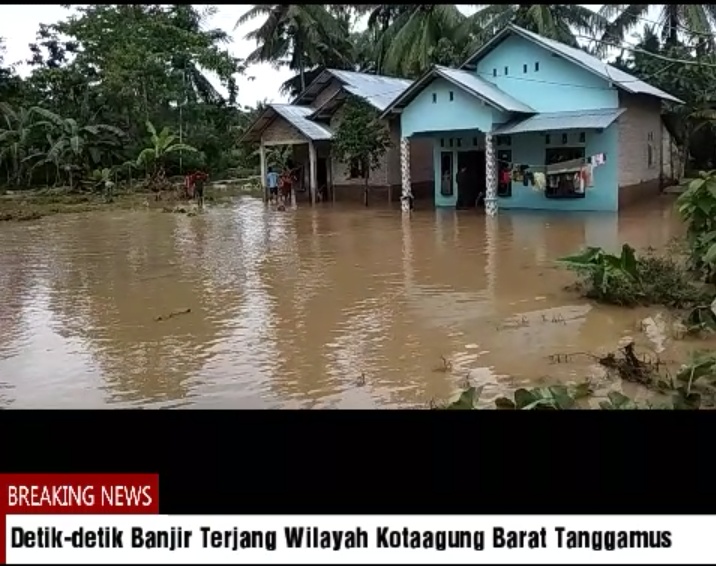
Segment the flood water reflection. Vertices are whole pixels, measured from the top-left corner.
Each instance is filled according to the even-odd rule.
[[[550,364],[549,355],[560,352],[597,352],[613,349],[620,337],[637,333],[638,322],[653,311],[596,307],[563,289],[574,277],[555,266],[554,259],[591,245],[617,250],[624,241],[636,247],[661,247],[683,230],[667,197],[622,215],[503,212],[493,221],[471,212],[419,211],[407,222],[396,210],[306,207],[293,212],[267,211],[259,200],[244,197],[228,208],[216,208],[196,217],[148,212],[115,212],[53,216],[34,223],[0,223],[0,286],[0,407],[30,408],[163,407],[242,408],[360,408],[411,407],[451,395],[468,374],[474,383],[485,384],[487,398],[517,385],[580,379],[596,371],[589,357],[576,358],[568,364]],[[446,372],[442,358],[448,360],[452,370]]]

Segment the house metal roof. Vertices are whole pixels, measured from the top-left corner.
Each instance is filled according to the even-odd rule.
[[[506,93],[495,85],[483,79],[472,72],[448,68],[441,66],[435,66],[414,83],[387,106],[382,115],[384,117],[393,110],[404,107],[412,101],[415,97],[420,92],[436,78],[441,78],[451,83],[469,94],[494,106],[501,110],[512,112],[528,113],[533,114],[537,111]]]
[[[308,104],[334,79],[338,80],[346,91],[365,100],[380,111],[384,110],[388,105],[393,100],[412,84],[411,80],[357,72],[333,69],[326,69],[293,101],[292,105]]]
[[[324,126],[308,119],[308,116],[313,113],[313,109],[309,107],[305,107],[288,104],[272,104],[271,107],[280,115],[299,130],[303,134],[310,139],[315,141],[332,139],[332,134],[331,130]]]
[[[312,141],[328,140],[332,138],[332,131],[325,126],[307,119],[313,113],[313,109],[305,106],[297,106],[289,104],[275,104],[273,103],[268,105],[262,114],[249,126],[241,138],[240,142],[260,141],[262,133],[278,115],[292,125],[302,134]]]
[[[580,49],[546,38],[512,24],[505,28],[483,46],[461,65],[461,68],[474,64],[492,50],[507,37],[513,33],[541,46],[546,49],[562,57],[610,82],[628,92],[635,94],[641,94],[653,96],[661,99],[683,104],[681,100],[639,79],[604,62]]]
[[[344,83],[344,88],[350,93],[363,99],[380,111],[386,110],[387,106],[408,88],[412,84],[412,80],[340,70],[328,70],[337,78]]]
[[[601,109],[542,113],[498,127],[493,131],[493,135],[507,135],[531,132],[538,132],[554,130],[585,129],[605,129],[627,110],[621,107],[616,109]]]

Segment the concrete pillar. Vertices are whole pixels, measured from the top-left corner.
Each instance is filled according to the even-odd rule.
[[[497,276],[497,268],[498,255],[497,251],[499,242],[498,221],[495,210],[495,214],[489,215],[485,218],[485,249],[486,255],[485,268],[485,272],[487,283],[488,296],[492,299],[496,299]]]
[[[410,213],[410,203],[413,197],[412,193],[410,171],[410,142],[408,137],[402,137],[400,143],[401,173],[402,194],[401,195],[401,208],[404,213]]]
[[[263,197],[265,202],[268,202],[269,198],[267,183],[267,174],[266,153],[264,144],[261,141],[260,146],[260,164],[261,184],[263,191]]]
[[[491,217],[496,216],[498,208],[497,199],[497,189],[498,185],[496,153],[492,134],[485,134],[486,186],[485,205],[486,214]]]
[[[315,146],[313,142],[309,142],[309,186],[311,198],[311,202],[315,207],[318,187],[317,174],[317,155]]]

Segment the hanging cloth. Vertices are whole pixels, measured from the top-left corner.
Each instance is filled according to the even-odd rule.
[[[545,190],[547,184],[546,177],[545,173],[541,172],[534,172],[533,177],[534,181],[533,190],[541,192]]]

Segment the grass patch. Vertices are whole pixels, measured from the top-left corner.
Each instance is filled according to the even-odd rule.
[[[576,287],[587,297],[604,303],[627,307],[661,305],[675,309],[691,309],[701,305],[709,305],[713,297],[713,293],[711,289],[695,280],[682,259],[677,256],[661,256],[650,250],[638,258],[633,249],[625,243],[619,256],[609,254],[600,248],[589,248],[581,254],[562,258],[558,261],[566,267],[577,273],[580,279]]]
[[[114,190],[111,200],[101,193],[80,192],[71,192],[65,188],[43,188],[45,189],[22,190],[0,195],[0,221],[30,221],[57,214],[88,212],[102,210],[115,210],[162,209],[169,205],[188,202],[181,199],[177,191],[163,191],[158,193],[136,188]],[[225,181],[215,186],[208,185],[204,196],[207,203],[221,204],[230,202],[239,195],[261,196],[262,192],[261,187],[255,183],[242,183],[231,181]]]

